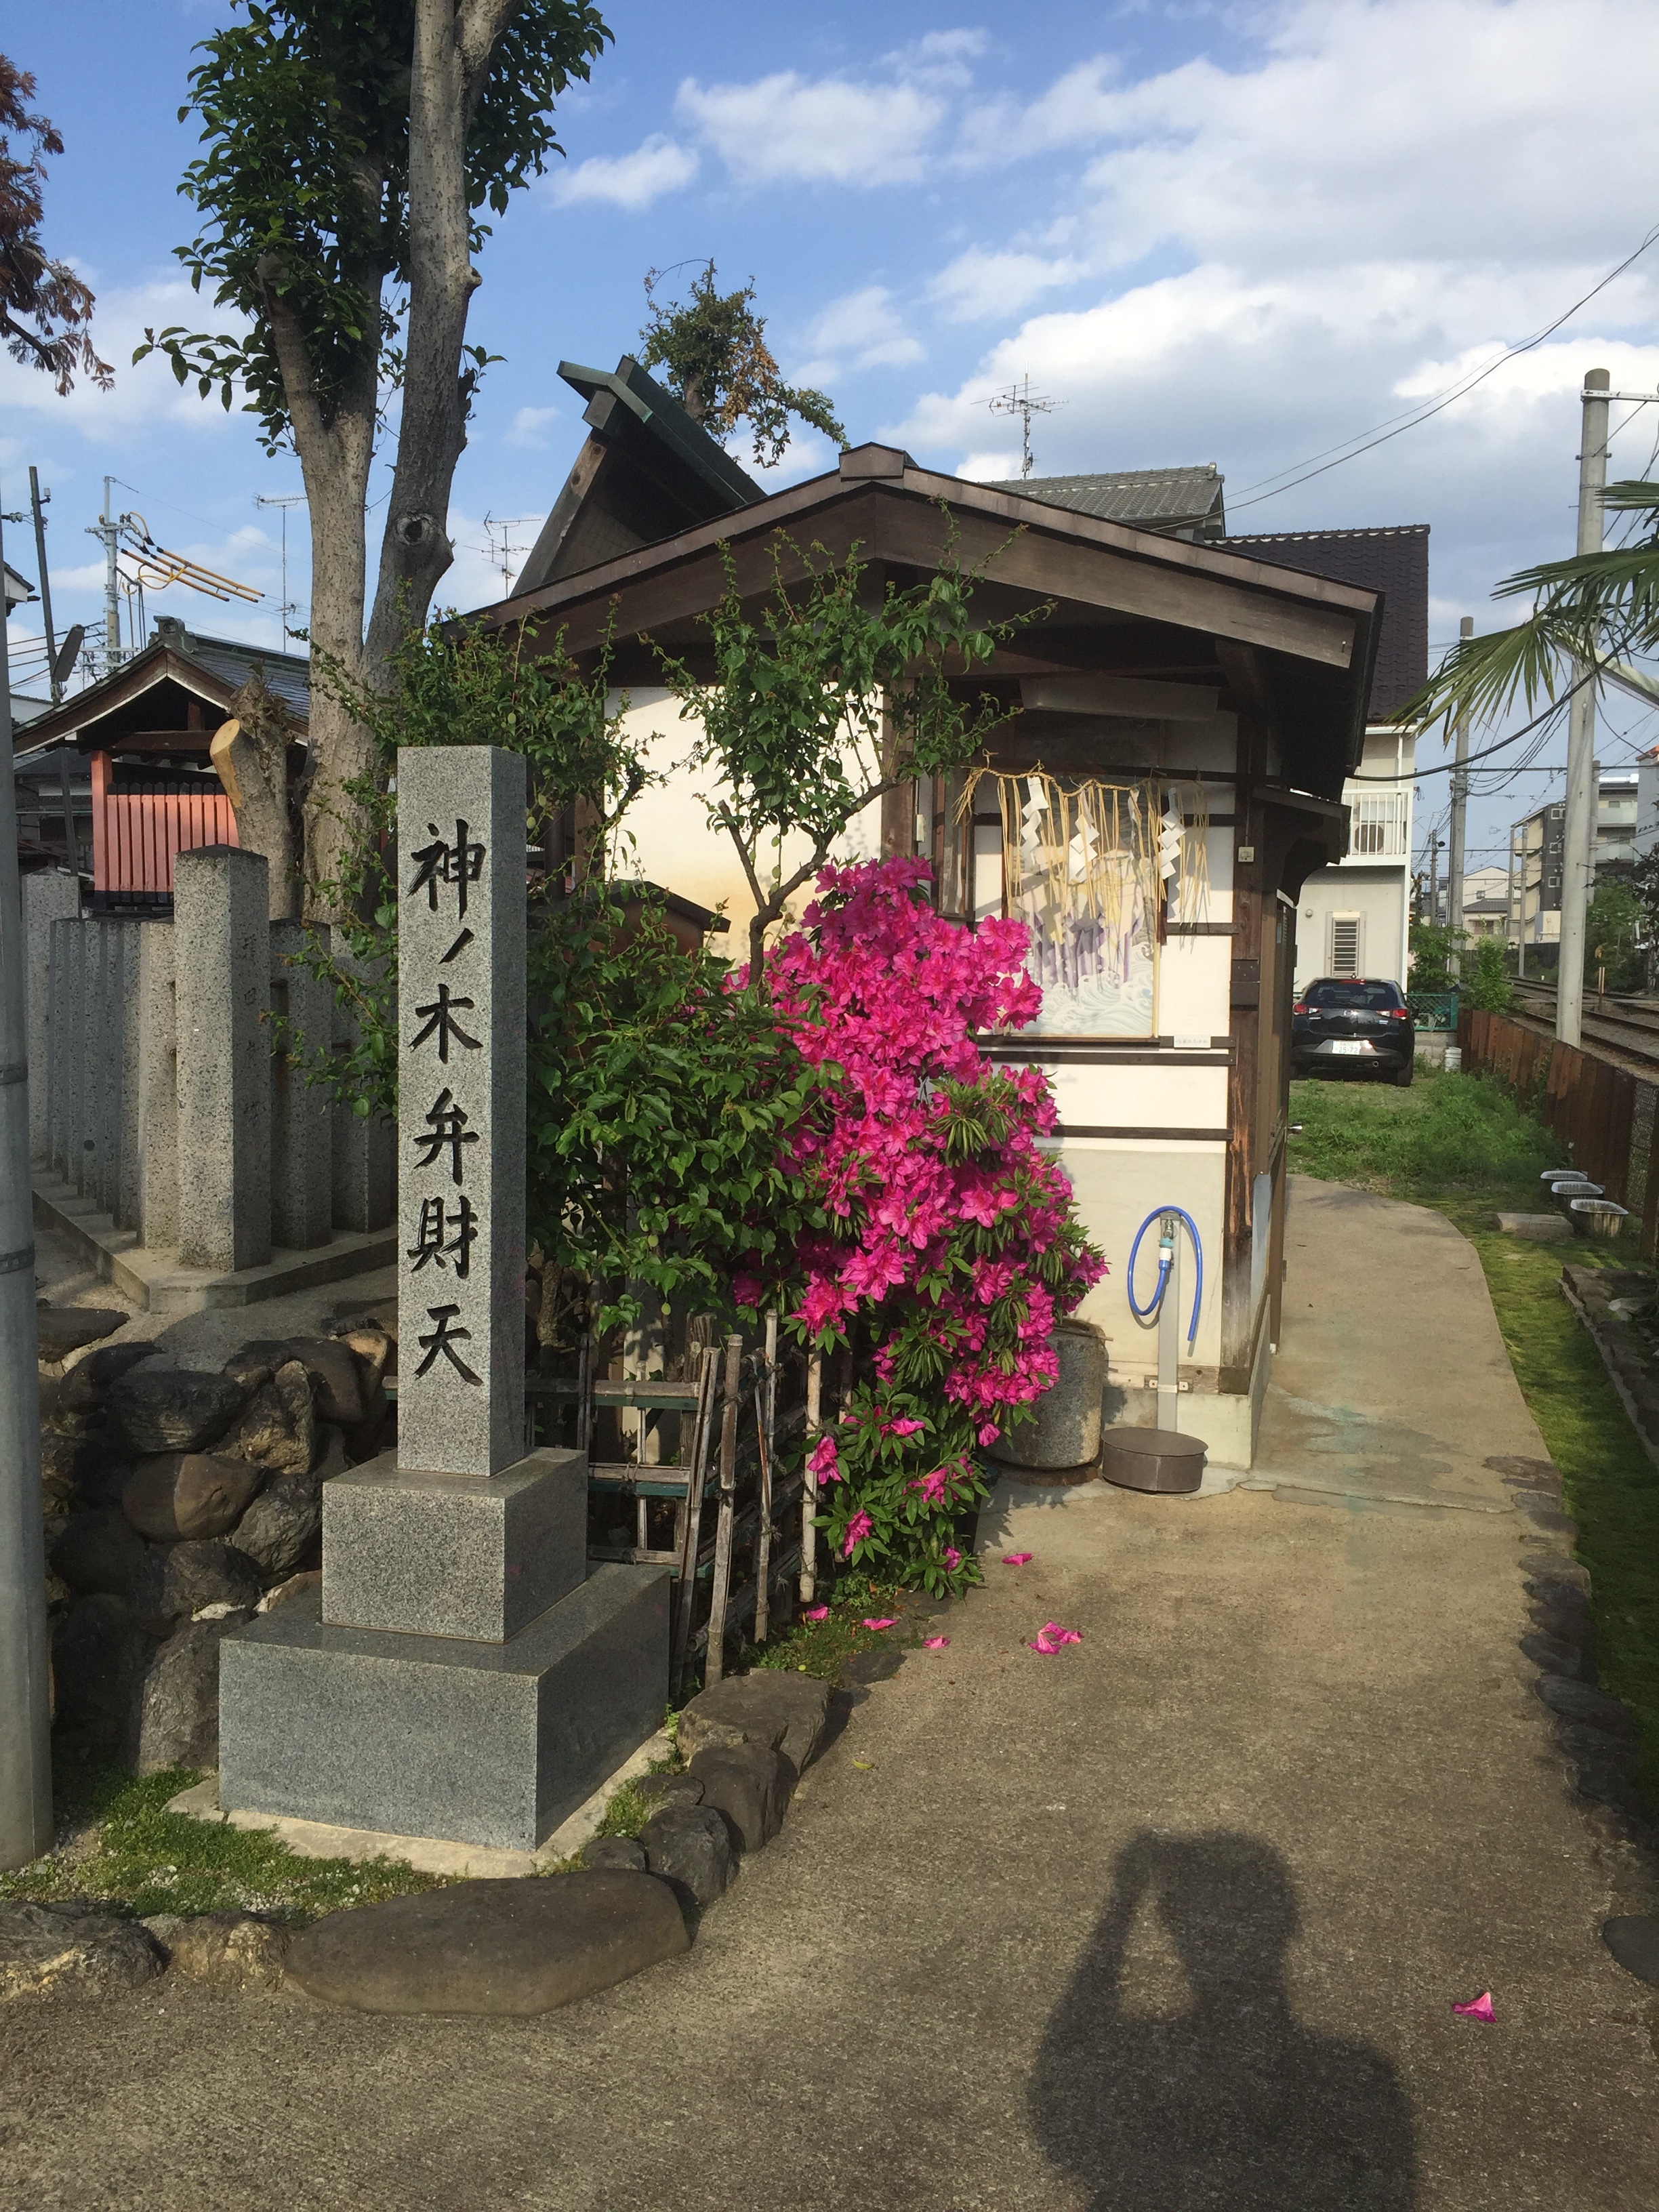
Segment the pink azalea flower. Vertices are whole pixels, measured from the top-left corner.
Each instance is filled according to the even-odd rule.
[[[1455,2014],[1489,2023],[1495,2021],[1495,2014],[1491,1990],[1486,1990],[1475,2000],[1467,2002],[1454,2002],[1451,2008]]]
[[[821,1480],[842,1480],[836,1446],[833,1436],[826,1434],[821,1437],[809,1457],[807,1463],[812,1473]]]
[[[822,1604],[804,1609],[802,1618],[810,1622],[820,1622],[829,1618],[830,1609],[828,1604]]]
[[[857,1545],[869,1534],[873,1524],[868,1512],[860,1511],[853,1516],[848,1525],[844,1540],[842,1555],[844,1559],[849,1559]]]
[[[884,1432],[903,1437],[921,1432],[925,1429],[926,1424],[921,1421],[909,1419],[901,1419],[883,1424]]]
[[[988,1421],[981,1424],[977,1431],[977,1441],[981,1447],[988,1447],[995,1443],[1000,1435],[1000,1428],[997,1423]]]
[[[913,1480],[905,1486],[909,1490],[920,1493],[928,1504],[937,1504],[945,1493],[951,1476],[952,1469],[950,1466],[941,1466],[926,1476]]]
[[[764,1292],[762,1279],[758,1275],[747,1273],[734,1273],[732,1279],[732,1295],[736,1304],[746,1309],[757,1309]]]
[[[896,1616],[884,1618],[865,1618],[860,1624],[866,1630],[875,1632],[883,1631],[896,1625]]]
[[[1013,1566],[1022,1565],[1030,1561],[1034,1555],[1028,1552],[1005,1555],[1001,1563]]]
[[[945,1560],[948,1570],[954,1571],[961,1563],[962,1555],[958,1549],[953,1547],[946,1547],[944,1554]]]
[[[923,1648],[931,1650],[941,1650],[948,1646],[951,1640],[947,1636],[935,1636],[923,1639]]]

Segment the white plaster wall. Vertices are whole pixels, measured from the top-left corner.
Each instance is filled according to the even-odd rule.
[[[1297,991],[1329,971],[1329,917],[1334,914],[1362,915],[1365,921],[1360,964],[1365,975],[1404,984],[1402,954],[1407,917],[1404,870],[1364,872],[1349,866],[1318,870],[1304,883],[1298,906],[1295,982]]]
[[[1079,1311],[1100,1328],[1107,1339],[1110,1379],[1123,1388],[1139,1389],[1157,1367],[1156,1329],[1136,1322],[1127,1302],[1127,1260],[1136,1231],[1148,1214],[1163,1205],[1177,1205],[1191,1215],[1202,1238],[1206,1273],[1198,1336],[1190,1358],[1198,1365],[1213,1368],[1219,1363],[1224,1148],[1219,1144],[1073,1139],[1064,1142],[1059,1157],[1073,1183],[1078,1211],[1091,1237],[1106,1254],[1109,1272],[1088,1295]],[[1143,1239],[1136,1281],[1143,1304],[1156,1285],[1156,1226]],[[1182,1358],[1187,1359],[1185,1335],[1194,1286],[1190,1244],[1184,1242],[1182,1255]]]

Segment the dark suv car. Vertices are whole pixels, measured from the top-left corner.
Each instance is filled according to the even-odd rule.
[[[1297,1075],[1348,1067],[1383,1073],[1396,1085],[1407,1086],[1413,1080],[1415,1051],[1415,1024],[1404,995],[1395,982],[1374,979],[1322,978],[1312,981],[1293,1004],[1291,1067]]]

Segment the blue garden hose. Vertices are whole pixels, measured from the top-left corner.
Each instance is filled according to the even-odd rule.
[[[1181,1208],[1166,1205],[1155,1208],[1140,1224],[1132,1245],[1127,1267],[1126,1285],[1130,1309],[1137,1320],[1146,1321],[1158,1313],[1167,1285],[1170,1268],[1170,1259],[1160,1257],[1157,1286],[1145,1307],[1137,1303],[1133,1281],[1135,1264],[1141,1242],[1148,1229],[1168,1214],[1184,1223],[1192,1240],[1196,1264],[1196,1279],[1187,1341],[1189,1353],[1195,1340],[1203,1289],[1203,1258],[1201,1239],[1193,1218]]]

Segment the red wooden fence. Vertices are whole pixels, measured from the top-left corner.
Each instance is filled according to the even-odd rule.
[[[170,896],[173,887],[173,860],[178,852],[208,845],[238,843],[234,814],[227,794],[200,779],[168,778],[164,772],[144,780],[154,787],[119,788],[112,782],[110,754],[95,751],[90,756],[95,892],[118,896]]]

